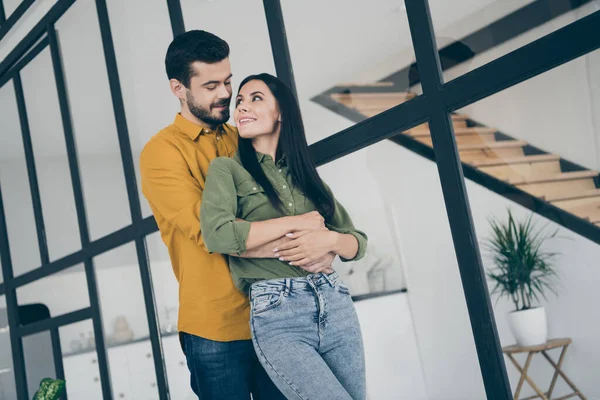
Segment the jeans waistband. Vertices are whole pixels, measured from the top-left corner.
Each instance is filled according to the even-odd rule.
[[[329,274],[321,273],[309,275],[305,277],[287,278],[281,278],[261,281],[253,283],[250,287],[250,294],[252,297],[252,292],[261,289],[283,289],[287,292],[291,291],[293,287],[301,288],[305,288],[309,286],[317,287],[323,285],[331,285],[333,288],[340,279],[339,274],[335,271]]]

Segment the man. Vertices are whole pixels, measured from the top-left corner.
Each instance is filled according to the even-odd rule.
[[[229,107],[232,95],[229,47],[223,40],[205,31],[190,31],[175,38],[168,48],[165,63],[172,93],[180,100],[181,110],[176,116],[174,123],[162,130],[148,142],[141,154],[142,189],[152,209],[164,242],[168,248],[172,265],[179,284],[179,311],[178,330],[191,375],[191,388],[202,399],[248,400],[251,392],[254,400],[283,399],[258,362],[250,339],[248,299],[234,287],[225,256],[218,254],[209,254],[204,246],[200,228],[200,207],[205,178],[210,161],[219,156],[233,156],[237,147],[237,129],[227,124],[230,114]],[[273,257],[273,248],[289,239],[285,238],[240,256],[260,258]],[[330,270],[333,254],[304,269],[314,273]]]

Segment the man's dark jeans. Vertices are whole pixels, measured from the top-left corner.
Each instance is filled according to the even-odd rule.
[[[179,336],[183,351],[186,357],[191,376],[191,386],[194,393],[202,400],[249,400],[251,392],[253,400],[285,400],[285,398],[274,385],[262,367],[258,360],[251,340],[244,340],[228,342],[218,342],[181,332]]]

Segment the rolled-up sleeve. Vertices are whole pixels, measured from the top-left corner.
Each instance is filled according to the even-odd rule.
[[[240,255],[246,251],[246,244],[250,228],[250,222],[236,220],[237,206],[237,195],[234,180],[229,167],[229,162],[235,162],[230,159],[221,157],[212,161],[209,167],[204,188],[200,216],[201,230],[205,245],[209,252]]]
[[[340,257],[341,261],[347,262],[348,261],[356,261],[364,257],[367,248],[368,238],[365,233],[355,228],[350,216],[344,207],[335,198],[330,188],[327,185],[326,187],[334,199],[335,205],[335,210],[332,217],[330,219],[326,224],[328,229],[342,234],[350,234],[356,238],[358,243],[358,250],[355,256],[351,259],[347,259]]]

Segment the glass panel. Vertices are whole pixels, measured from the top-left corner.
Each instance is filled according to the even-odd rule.
[[[558,1],[554,2],[526,0],[486,0],[482,1],[460,0],[452,2],[435,1],[430,3],[438,47],[441,52],[441,61],[445,70],[444,75],[446,81],[451,80],[559,29],[598,10],[598,1]]]
[[[596,72],[600,67],[600,51],[597,50],[457,111],[467,117],[470,128],[456,133],[458,141],[477,140],[484,149],[475,157],[473,151],[461,151],[461,158],[484,174],[479,184],[467,183],[474,220],[481,241],[485,243],[494,238],[490,218],[506,227],[509,209],[518,223],[523,225],[531,216],[534,229],[527,239],[532,241],[532,235],[539,232],[540,237],[557,235],[541,244],[539,254],[558,253],[545,260],[555,274],[546,279],[558,295],[545,287],[538,299],[526,299],[525,305],[539,308],[523,311],[524,304],[521,293],[516,295],[517,303],[499,293],[493,294],[498,328],[502,345],[509,346],[520,340],[516,330],[511,329],[511,324],[526,313],[546,312],[548,339],[572,338],[563,371],[587,398],[600,397],[596,375],[588,367],[600,363],[600,345],[596,339],[600,334],[600,326],[588,318],[589,305],[600,302],[597,286],[600,281],[598,262],[600,255],[600,181],[600,82]],[[541,386],[550,381],[553,369],[543,357],[534,356],[528,375]],[[542,215],[534,213],[487,188],[496,186],[495,179],[524,192],[517,197],[525,204],[532,204]],[[483,252],[485,266],[489,272],[498,272],[499,267],[493,259],[494,253],[489,249]],[[574,391],[559,378],[552,397],[562,397]],[[513,390],[518,383],[520,375],[511,363],[506,363]],[[525,397],[536,394],[526,384],[520,396]],[[561,349],[549,350],[549,355],[557,362]],[[544,275],[539,263],[531,280]],[[516,264],[508,263],[511,272],[524,273]],[[517,361],[524,366],[525,355],[516,355]],[[490,279],[490,291],[496,280]]]
[[[81,246],[71,180],[56,88],[49,49],[46,48],[22,70],[23,87],[32,141],[44,217],[45,227],[50,259],[54,260],[79,250]]]
[[[113,232],[131,223],[128,200],[108,79],[96,9],[93,1],[82,1],[74,3],[56,25],[59,37],[73,126],[79,158],[79,163],[91,240],[97,239]],[[81,47],[82,39],[87,44]],[[93,101],[89,96],[93,92]]]
[[[95,351],[95,345],[93,337],[93,325],[91,320],[87,320],[58,328],[62,345],[63,359],[63,365],[67,391],[67,395],[69,399],[103,399],[102,393],[97,355]],[[65,347],[64,343],[64,337],[73,337]],[[115,373],[111,371],[111,377]]]
[[[20,287],[16,289],[18,304],[21,306],[31,304],[40,304],[48,309],[51,317],[54,317],[89,307],[90,303],[87,285],[87,281],[83,264],[80,264],[63,271],[35,281],[29,284]],[[67,345],[72,338],[65,336],[63,346]]]
[[[152,274],[154,290],[160,324],[164,357],[170,392],[173,399],[191,399],[195,398],[190,386],[190,375],[185,358],[180,345],[177,328],[178,310],[178,284],[171,265],[167,249],[162,240],[159,232],[146,236],[146,241]]]
[[[108,0],[107,4],[110,18],[113,39],[131,143],[134,159],[135,170],[143,216],[149,216],[153,213],[141,191],[141,180],[139,174],[139,155],[145,143],[162,128],[172,123],[175,115],[179,110],[178,102],[171,92],[165,72],[164,62],[166,50],[173,37],[168,10],[166,2],[156,1],[133,0],[126,3],[118,0]],[[139,9],[144,9],[144,18],[139,18]],[[134,19],[137,24],[131,24]]]
[[[414,97],[414,93],[407,92],[409,77],[414,72],[409,68],[399,69],[403,66],[410,66],[415,60],[406,12],[402,0],[382,0],[354,2],[350,5],[347,1],[340,0],[326,1],[310,0],[301,2],[288,1],[282,2],[282,6],[297,90],[309,143],[325,138],[359,121],[378,114]]]
[[[165,335],[177,332],[178,296],[178,284],[171,265],[167,248],[163,242],[158,231],[146,237],[146,241],[152,274],[154,291],[162,333]]]
[[[23,349],[25,362],[28,391],[32,395],[39,389],[41,380],[45,378],[57,379],[54,363],[54,359],[52,347],[51,334],[47,331],[39,333],[23,337]]]
[[[16,276],[35,268],[41,264],[37,239],[36,227],[24,151],[14,86],[12,80],[0,89],[0,113],[3,123],[2,135],[0,135],[0,183],[2,187],[2,193],[14,274]]]
[[[6,18],[7,20],[10,16],[17,8],[22,2],[24,0],[2,0],[3,5]]]
[[[4,295],[0,295],[0,400],[11,400],[16,398],[16,390],[14,373],[13,369],[12,352],[10,339],[6,306],[6,299]]]
[[[126,366],[127,371],[124,376],[111,372],[113,383],[117,387],[117,379],[126,381],[135,398],[151,399],[158,398],[153,357],[149,337],[149,331],[138,263],[134,243],[130,243],[97,256],[94,260],[96,269],[103,323],[107,342],[111,353],[115,356],[110,359],[111,371]]]

